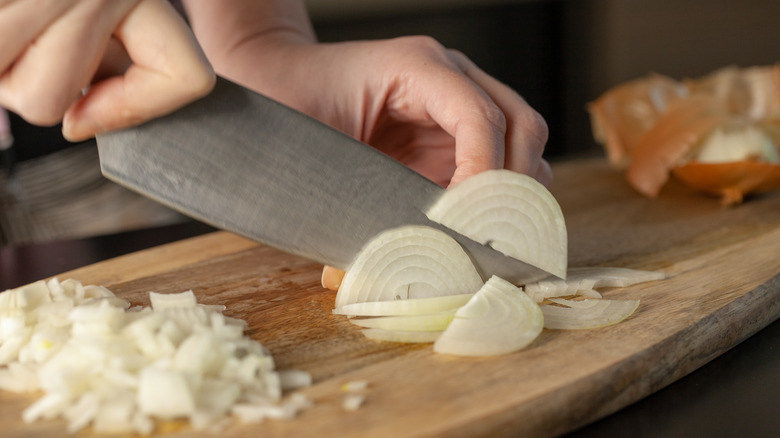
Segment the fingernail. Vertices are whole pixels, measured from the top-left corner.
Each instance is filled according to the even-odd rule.
[[[95,137],[95,135],[106,130],[96,120],[89,118],[74,119],[70,113],[66,113],[62,123],[62,133],[65,139],[71,142],[80,142]]]

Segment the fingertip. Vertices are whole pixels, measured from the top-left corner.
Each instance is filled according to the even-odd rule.
[[[546,187],[549,187],[552,183],[554,178],[552,170],[550,165],[548,161],[544,159],[541,159],[538,167],[534,177],[538,181]]]

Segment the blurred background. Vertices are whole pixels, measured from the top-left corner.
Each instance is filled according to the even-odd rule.
[[[769,65],[780,60],[777,44],[780,39],[780,1],[756,0],[465,0],[306,0],[319,39],[324,42],[386,38],[418,34],[433,36],[445,46],[461,50],[485,71],[521,93],[547,120],[551,133],[545,155],[552,161],[578,156],[602,154],[601,148],[593,141],[586,104],[614,85],[655,72],[678,79],[702,76],[723,66]],[[9,181],[0,168],[0,244],[15,245],[93,235],[179,222],[184,218],[145,202],[101,179],[93,141],[68,148],[57,127],[44,129],[29,126],[12,114],[12,126],[16,142],[15,152],[18,160],[16,181]],[[74,165],[61,167],[62,160],[70,160]],[[59,156],[50,152],[68,149]],[[19,187],[34,187],[26,192]]]
[[[446,46],[464,52],[484,70],[511,86],[545,117],[550,128],[550,138],[546,154],[552,159],[575,154],[601,153],[601,149],[593,141],[585,105],[612,86],[654,72],[678,79],[701,76],[727,65],[745,66],[774,64],[780,60],[780,26],[776,23],[780,13],[780,2],[760,0],[505,0],[306,0],[320,41],[384,38],[412,34],[425,34],[435,37]]]

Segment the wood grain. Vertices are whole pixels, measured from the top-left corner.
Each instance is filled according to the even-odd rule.
[[[601,160],[585,160],[554,165],[557,180],[551,188],[562,206],[570,234],[570,266],[621,266],[665,271],[669,279],[604,292],[607,297],[642,300],[635,315],[613,327],[583,331],[545,331],[532,345],[519,353],[491,358],[458,358],[433,354],[429,345],[406,345],[369,341],[342,317],[331,315],[334,295],[319,286],[320,265],[220,232],[110,260],[60,275],[106,286],[135,303],[147,304],[147,291],[172,292],[193,289],[203,303],[225,303],[229,314],[249,321],[249,334],[272,350],[279,369],[301,368],[312,373],[316,383],[304,391],[316,404],[295,420],[233,426],[220,435],[227,437],[269,436],[274,437],[339,436],[343,437],[428,436],[545,436],[561,434],[609,414],[681,378],[780,317],[780,192],[754,198],[737,208],[723,209],[717,199],[704,197],[674,183],[666,188],[659,199],[649,200],[634,194],[620,175]],[[23,425],[20,413],[35,396],[0,393],[0,428],[7,437],[38,437],[63,435],[64,422],[54,421]],[[358,412],[346,413],[341,408],[343,382],[367,379],[366,404]],[[207,437],[182,426],[157,435],[181,437]]]

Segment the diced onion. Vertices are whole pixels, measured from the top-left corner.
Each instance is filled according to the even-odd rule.
[[[280,375],[274,368],[273,358],[262,345],[242,334],[247,325],[244,321],[222,315],[223,306],[205,306],[198,303],[192,291],[176,294],[149,293],[152,307],[133,307],[102,286],[85,286],[75,280],[51,279],[0,293],[0,366],[0,389],[21,392],[42,390],[45,394],[23,411],[22,418],[25,422],[62,417],[68,422],[67,431],[72,434],[90,425],[96,433],[152,433],[156,420],[187,419],[195,429],[212,429],[224,424],[231,412],[242,418],[290,418],[308,403],[299,396],[282,399],[282,387],[303,387],[311,384],[311,376],[304,372],[289,370]]]
[[[566,276],[567,258],[567,232],[562,212],[556,200],[544,186],[531,177],[507,170],[489,170],[470,177],[446,191],[426,213],[431,220],[441,224],[480,243],[488,245],[508,256],[516,258],[562,278]]]
[[[471,300],[457,311],[451,323],[435,342],[433,348],[435,352],[439,353],[463,356],[484,356],[506,354],[522,349],[532,342],[541,333],[543,326],[543,316],[539,306],[521,290],[505,280],[494,276],[490,278],[480,290],[475,293]]]

